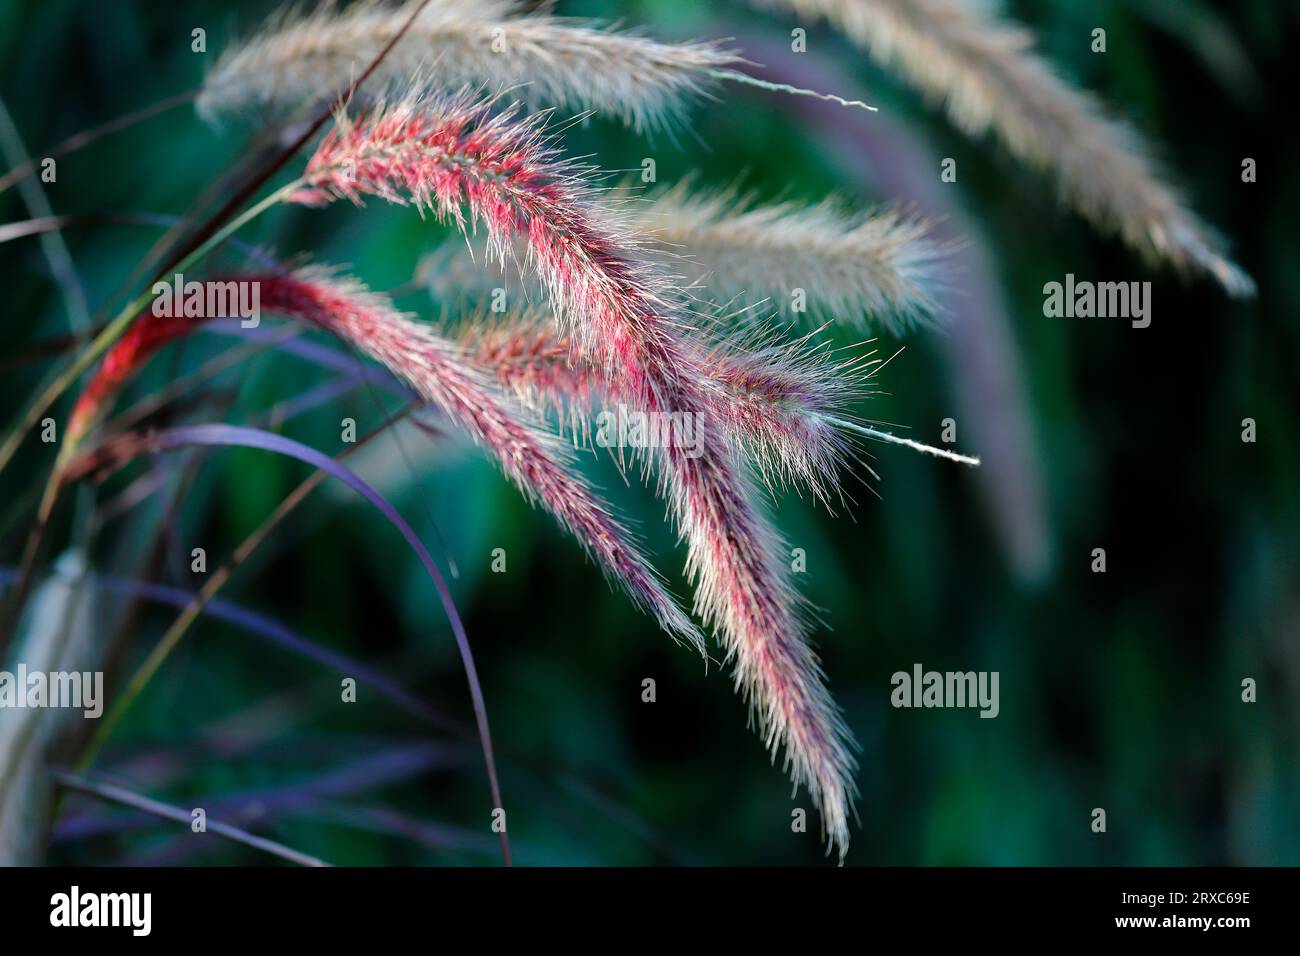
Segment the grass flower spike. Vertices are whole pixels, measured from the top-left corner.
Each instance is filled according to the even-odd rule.
[[[1164,262],[1182,272],[1212,275],[1232,296],[1252,296],[1255,282],[1225,255],[1221,239],[1186,206],[1179,194],[1164,181],[1135,130],[1107,114],[1093,95],[1070,86],[1045,61],[1030,50],[1033,38],[1027,31],[982,11],[986,4],[957,0],[752,0],[760,6],[790,9],[804,17],[826,19],[880,62],[896,69],[914,86],[944,104],[954,124],[973,136],[992,130],[1010,152],[1030,165],[1055,172],[1063,199],[1103,231],[1119,234],[1127,244],[1155,261]]]
[[[879,361],[870,353],[842,360],[825,346],[809,347],[810,335],[792,343],[760,340],[750,347],[734,341],[694,345],[689,356],[701,381],[709,382],[708,398],[712,412],[772,490],[803,486],[824,503],[841,496],[840,473],[854,456],[852,436],[834,423],[853,419],[846,406],[865,394],[864,384]],[[499,321],[470,323],[460,337],[479,365],[488,370],[525,405],[556,416],[582,444],[590,442],[592,430],[590,411],[604,402],[627,402],[619,376],[607,376],[598,365],[577,355],[547,315],[535,310]]]
[[[789,584],[778,537],[756,509],[724,428],[710,407],[710,386],[697,380],[680,330],[689,317],[671,302],[672,290],[636,261],[628,241],[602,225],[580,169],[558,160],[537,120],[519,120],[508,110],[499,114],[462,96],[454,98],[409,98],[339,122],[308,163],[305,188],[295,198],[310,204],[372,195],[429,209],[465,230],[482,225],[492,254],[501,261],[522,241],[528,270],[542,281],[579,351],[619,378],[638,410],[658,416],[692,416],[704,441],[695,455],[677,435],[656,453],[663,489],[688,546],[687,573],[697,584],[696,607],[706,623],[715,626],[735,667],[737,685],[748,698],[769,749],[782,754],[796,785],[806,785],[821,811],[825,834],[842,854],[847,847],[855,765],[846,728],[825,687],[818,661],[807,641],[798,596]]]
[[[921,843],[932,858],[971,863],[997,841],[943,829],[953,806],[987,806],[1042,770],[1033,707],[1058,700],[1090,638],[1087,603],[1105,556],[1079,557],[1080,514],[1117,564],[1209,516],[1246,518],[1247,543],[1202,534],[1187,579],[1270,609],[1287,543],[1265,484],[1243,511],[1237,474],[1275,475],[1284,398],[1286,343],[1286,176],[1278,176],[1279,15],[1170,12],[1154,1],[1004,12],[995,0],[746,0],[733,4],[532,0],[263,0],[250,21],[184,1],[156,16],[104,16],[91,33],[67,31],[67,3],[0,6],[20,45],[0,107],[0,244],[15,264],[5,365],[12,409],[0,441],[0,471],[11,493],[0,529],[0,863],[245,865],[252,850],[299,865],[670,864],[761,859],[814,863],[877,862]],[[906,746],[941,724],[960,740],[991,739],[1009,772],[924,816],[897,813],[922,780],[943,787],[942,749]],[[1163,359],[1188,317],[1231,332],[1217,396],[1186,390],[1186,363]],[[1146,472],[1183,482],[1151,530],[1106,504],[1129,474],[1104,462],[1136,448]],[[1124,662],[1144,648],[1169,671],[1159,628],[1133,643],[1150,608],[1118,599],[1103,609]],[[1208,458],[1136,438],[1200,408]],[[1048,801],[1030,823],[1096,848],[1074,802]],[[1057,641],[999,685],[999,667],[1033,643],[1045,596]],[[154,829],[187,826],[196,800],[220,843]],[[169,740],[156,740],[158,708],[189,699]],[[1258,615],[1237,614],[1223,633],[1266,634]],[[682,693],[735,711],[721,723]],[[266,806],[244,830],[241,793]],[[340,503],[347,521],[302,520]],[[131,81],[103,89],[103,62]],[[1088,459],[1086,488],[1066,466]],[[1178,619],[1176,587],[1160,607]],[[448,695],[461,671],[469,698]]]
[[[524,494],[554,515],[613,579],[671,635],[704,650],[700,633],[673,599],[628,532],[571,467],[565,447],[504,397],[486,374],[471,364],[463,349],[396,311],[385,297],[321,268],[306,268],[293,273],[238,277],[239,281],[259,283],[262,308],[328,331],[386,366],[487,450]],[[71,427],[74,434],[82,434],[122,382],[159,346],[192,330],[194,319],[161,318],[150,314],[142,315],[108,355],[76,406]]]
[[[376,79],[378,88],[406,87],[418,76],[431,88],[482,88],[494,93],[511,89],[531,107],[557,107],[573,113],[589,111],[616,117],[637,130],[675,125],[685,105],[717,83],[715,74],[743,63],[737,55],[714,43],[665,44],[635,33],[606,29],[595,23],[542,15],[511,16],[518,4],[496,0],[433,0],[382,64]],[[329,3],[302,17],[274,23],[242,45],[227,52],[207,77],[197,106],[209,117],[251,106],[292,107],[344,86],[396,34],[409,15],[410,7],[363,1],[341,12]]]
[[[740,300],[790,314],[794,291],[801,288],[813,312],[862,325],[868,319],[893,332],[936,318],[937,268],[945,253],[944,247],[926,237],[930,224],[901,210],[886,210],[869,215],[851,214],[843,203],[830,198],[808,208],[790,202],[764,205],[728,192],[711,195],[681,185],[641,203],[630,204],[633,230],[674,269],[700,285],[716,301]]]

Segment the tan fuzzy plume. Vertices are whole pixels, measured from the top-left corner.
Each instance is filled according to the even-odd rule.
[[[507,90],[530,107],[549,107],[614,116],[638,130],[672,126],[688,101],[706,92],[720,72],[743,62],[733,53],[713,43],[664,44],[632,32],[602,29],[598,23],[540,15],[510,16],[517,4],[500,0],[433,0],[383,61],[368,91],[408,87],[416,76],[427,86],[450,90],[465,86],[495,93]],[[248,107],[289,108],[336,93],[373,59],[409,18],[411,6],[364,1],[341,12],[331,3],[305,16],[276,20],[245,43],[226,52],[207,78],[197,106],[209,118]]]
[[[953,123],[973,136],[992,129],[1011,153],[1033,166],[1055,171],[1064,200],[1104,232],[1119,234],[1126,243],[1152,260],[1169,264],[1181,272],[1210,274],[1233,296],[1253,295],[1253,279],[1227,258],[1220,240],[1183,202],[1176,191],[1164,182],[1136,132],[1125,123],[1107,116],[1095,96],[1069,86],[1046,61],[1031,51],[1032,37],[1025,29],[996,18],[969,0],[750,0],[758,6],[791,10],[803,17],[825,19],[885,65],[897,70],[915,87],[945,104]]]
[[[631,205],[632,228],[657,255],[671,257],[671,266],[701,287],[715,300],[743,302],[792,314],[796,290],[803,289],[807,306],[818,314],[861,324],[867,317],[893,332],[934,319],[938,307],[933,294],[937,286],[936,266],[947,250],[926,237],[930,223],[894,208],[867,215],[855,214],[833,197],[809,207],[790,202],[762,205],[732,191],[709,195],[687,185],[675,187],[644,203]]]

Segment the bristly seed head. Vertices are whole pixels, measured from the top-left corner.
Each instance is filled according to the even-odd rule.
[[[874,350],[843,359],[827,345],[811,345],[813,332],[792,342],[779,342],[771,335],[728,336],[715,342],[690,340],[687,355],[706,391],[710,407],[745,464],[753,466],[771,493],[801,486],[826,505],[846,499],[841,476],[856,461],[857,441],[851,432],[835,423],[856,421],[847,406],[867,393],[865,386],[879,363]],[[592,430],[591,412],[603,402],[628,402],[619,375],[607,376],[602,367],[581,357],[555,327],[549,315],[539,310],[527,310],[496,319],[486,315],[466,324],[459,337],[477,361],[527,406],[552,415],[583,445],[591,444]]]
[[[553,108],[616,118],[638,131],[675,130],[688,104],[706,95],[724,74],[745,62],[725,45],[710,42],[662,43],[634,31],[615,30],[599,22],[539,14],[521,15],[514,0],[432,0],[381,64],[364,92],[390,93],[413,82],[428,90],[454,89],[463,85],[493,93],[512,91],[531,108]],[[367,65],[410,17],[412,1],[397,5],[362,1],[341,10],[328,3],[304,16],[283,17],[224,54],[204,82],[197,108],[208,119],[249,107],[292,108],[337,92]]]
[[[308,163],[305,188],[294,198],[309,203],[371,195],[429,210],[466,232],[482,223],[493,255],[502,262],[520,241],[526,249],[526,267],[545,283],[557,315],[582,354],[620,380],[636,409],[649,414],[690,415],[703,434],[702,454],[690,455],[679,441],[656,450],[661,485],[688,545],[687,575],[697,583],[696,609],[707,624],[715,625],[734,666],[737,684],[757,714],[760,731],[773,754],[780,750],[796,785],[805,784],[821,810],[824,830],[842,855],[846,849],[856,766],[848,731],[824,684],[819,663],[806,638],[800,599],[789,581],[778,536],[757,509],[710,399],[711,384],[699,380],[679,330],[690,322],[659,275],[635,260],[629,240],[602,222],[582,170],[558,160],[538,119],[525,120],[461,96],[448,99],[411,97],[338,122]]]
[[[576,538],[610,578],[619,583],[637,605],[652,614],[667,633],[704,651],[703,637],[664,586],[633,537],[571,465],[569,451],[526,412],[508,399],[461,347],[395,310],[386,297],[370,291],[357,281],[337,276],[334,271],[314,266],[287,273],[238,277],[237,281],[258,284],[261,307],[330,332],[388,367],[488,451],[524,495],[553,514]],[[167,318],[145,312],[113,348],[79,400],[70,428],[81,434],[125,380],[162,345],[193,330],[199,319]]]

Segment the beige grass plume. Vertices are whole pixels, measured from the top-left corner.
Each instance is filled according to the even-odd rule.
[[[512,0],[433,0],[382,62],[371,89],[407,88],[415,77],[444,89],[481,88],[493,93],[508,89],[529,107],[556,107],[568,112],[588,111],[615,116],[639,131],[672,124],[688,101],[706,92],[720,74],[744,62],[734,53],[713,42],[665,44],[633,32],[604,29],[594,22],[540,15],[511,16],[518,4]],[[280,17],[244,43],[227,51],[206,79],[197,106],[208,118],[250,107],[287,108],[337,92],[364,68],[399,30],[410,14],[410,6],[364,1],[339,12],[332,2],[307,15]]]
[[[893,332],[934,319],[938,308],[933,294],[939,281],[936,266],[946,253],[944,247],[926,237],[931,224],[898,208],[867,214],[852,212],[847,204],[832,197],[808,207],[790,201],[765,205],[731,191],[709,194],[685,184],[666,191],[646,202],[630,204],[631,227],[657,255],[671,257],[670,266],[704,289],[713,300],[746,302],[792,315],[796,290],[803,290],[810,312],[860,324],[868,317]]]
[[[1046,61],[1031,51],[1032,36],[1022,28],[993,17],[970,0],[750,0],[758,6],[788,9],[804,17],[826,19],[880,62],[899,71],[914,87],[945,103],[952,122],[973,136],[992,129],[1012,154],[1031,165],[1055,171],[1064,200],[1103,231],[1118,233],[1125,242],[1154,261],[1165,262],[1181,272],[1210,274],[1234,297],[1254,293],[1253,280],[1227,257],[1216,234],[1184,205],[1176,191],[1164,182],[1135,130],[1107,115],[1095,97],[1064,82]]]

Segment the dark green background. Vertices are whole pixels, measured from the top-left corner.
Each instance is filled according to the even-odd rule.
[[[1300,340],[1294,109],[1282,78],[1300,8],[1292,2],[1058,2],[1012,3],[1010,12],[1038,30],[1044,54],[1145,132],[1198,211],[1225,233],[1262,290],[1255,302],[1232,303],[1212,284],[1154,270],[1056,205],[1053,182],[1020,166],[990,140],[973,141],[831,30],[810,24],[808,59],[882,112],[840,111],[837,134],[927,158],[956,157],[960,181],[944,194],[955,215],[977,224],[1005,304],[1042,480],[1051,564],[1038,576],[1014,571],[971,471],[890,447],[876,447],[877,492],[835,518],[792,495],[775,502],[779,526],[809,557],[800,585],[830,625],[815,634],[833,690],[862,749],[851,864],[1239,864],[1300,862],[1300,582],[1296,360]],[[417,476],[387,437],[357,461],[432,545],[431,511],[462,573],[453,585],[482,674],[517,861],[524,864],[819,863],[817,835],[790,832],[790,785],[769,762],[727,675],[670,643],[472,449],[403,433]],[[338,704],[338,676],[210,620],[191,633],[115,736],[97,768],[153,796],[189,807],[235,795],[238,820],[300,849],[339,864],[494,863],[488,790],[474,738],[431,729],[363,689],[359,704]],[[469,700],[449,629],[421,568],[381,517],[344,491],[319,490],[223,595],[281,619],[306,637],[387,670],[440,711],[468,726]],[[255,28],[271,3],[6,1],[0,4],[0,91],[30,151],[195,84],[230,38]],[[686,136],[643,138],[599,120],[565,135],[566,148],[616,170],[655,156],[662,184],[696,170],[705,185],[748,184],[765,196],[814,201],[835,190],[865,206],[892,199],[865,158],[830,143],[807,102],[730,87],[692,111]],[[183,108],[62,159],[48,196],[56,212],[179,212],[246,149],[252,131],[236,122],[214,131]],[[284,254],[345,263],[376,289],[400,287],[447,230],[376,202],[369,209],[279,210],[245,235]],[[257,452],[208,454],[170,529],[162,581],[196,588],[185,555],[201,544],[217,564],[307,472],[302,465]],[[666,39],[734,36],[752,58],[788,70],[790,21],[736,3],[560,3],[560,13],[624,17]],[[55,841],[52,861],[265,863],[266,856],[76,800],[64,811],[109,826]],[[934,332],[912,334],[859,414],[938,440],[940,419],[988,413],[955,405],[953,371]],[[34,238],[0,247],[5,305],[0,348],[9,356],[68,331],[62,299]],[[999,670],[1002,715],[890,709],[889,676],[918,662],[938,670]],[[1043,318],[1041,286],[1065,276],[1153,282],[1153,324]],[[65,234],[93,308],[108,298],[158,234],[148,228],[99,226]],[[219,379],[232,422],[323,380],[325,373],[271,351]],[[590,471],[641,529],[680,594],[681,553],[652,494],[624,486],[608,461],[590,459]],[[166,517],[161,496],[114,524],[98,544],[96,567],[128,575]],[[292,422],[287,434],[334,453],[343,414],[368,427],[383,419],[370,394],[358,393]],[[137,398],[230,342],[204,335],[155,359],[128,394]],[[51,459],[31,443],[0,480],[7,509],[46,474]],[[20,413],[47,364],[9,361],[0,388],[8,420]],[[434,742],[444,763],[392,779],[365,762]],[[139,660],[171,621],[171,612],[148,606],[133,624],[123,661]],[[3,564],[16,564],[25,522],[5,527]],[[0,197],[0,220],[28,218],[14,189]],[[247,793],[280,795],[290,805],[251,813]],[[1108,29],[1108,54],[1088,52],[1092,27]],[[208,55],[190,53],[190,29],[208,29]],[[494,547],[508,550],[508,574],[487,573]],[[439,307],[417,293],[400,302],[428,317]],[[1258,159],[1258,183],[1240,182],[1242,157]],[[1108,833],[1089,831],[1092,808],[1108,810]],[[1242,678],[1258,681],[1259,703],[1241,703]],[[1107,549],[1107,574],[1089,572],[1094,547]],[[1240,441],[1242,418],[1257,420],[1258,443]],[[658,702],[640,702],[643,678],[657,680]],[[68,540],[67,511],[54,524],[55,543]]]

